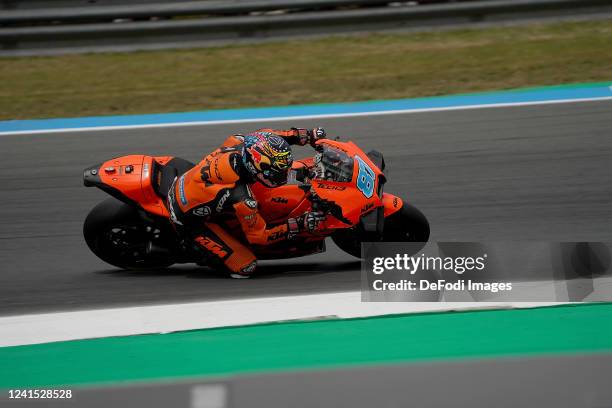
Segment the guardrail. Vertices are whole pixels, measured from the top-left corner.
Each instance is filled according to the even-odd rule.
[[[159,3],[165,1],[163,0],[0,0],[0,11],[5,10],[28,9],[53,8],[66,7],[88,7],[102,5],[112,5],[125,4],[129,1],[130,4],[143,3]],[[173,0],[165,0],[169,2]]]
[[[101,5],[79,8],[48,9],[7,11],[0,14],[0,24],[34,23],[54,21],[69,22],[76,20],[81,22],[101,20],[149,18],[154,17],[162,17],[201,16],[235,15],[282,10],[303,11],[351,7],[386,6],[389,0],[245,0],[237,1],[215,0],[208,0],[204,1],[187,1],[144,4]]]
[[[612,0],[493,0],[446,4],[410,6],[405,3],[390,3],[386,0],[267,0],[221,1],[210,0],[183,2],[99,6],[84,8],[69,8],[2,11],[0,15],[0,36],[0,55],[20,55],[68,52],[114,51],[182,47],[194,47],[208,44],[240,41],[266,38],[411,28],[454,24],[588,14],[595,15],[605,12],[612,12]],[[30,26],[9,26],[16,24],[34,24]]]
[[[81,8],[102,7],[118,5],[153,4],[165,3],[169,4],[179,2],[176,0],[0,0],[0,10],[22,10],[62,8],[72,8],[77,7]],[[414,3],[425,4],[464,1],[476,1],[474,0],[413,0]],[[224,3],[242,3],[247,2],[247,0],[228,0]]]

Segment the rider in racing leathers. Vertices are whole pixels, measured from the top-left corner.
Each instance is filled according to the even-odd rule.
[[[321,128],[309,129],[293,128],[288,130],[261,129],[245,135],[232,135],[217,149],[207,156],[191,170],[174,180],[168,195],[168,208],[177,231],[193,242],[196,251],[201,251],[204,257],[216,259],[226,267],[233,278],[245,278],[252,275],[256,267],[256,258],[251,249],[222,227],[223,221],[229,218],[237,219],[249,244],[256,245],[265,245],[289,238],[303,230],[315,231],[323,217],[320,213],[310,212],[279,225],[269,226],[258,212],[258,204],[249,186],[258,181],[268,187],[277,187],[285,184],[293,161],[290,145],[314,145],[315,141],[325,137],[325,131]]]

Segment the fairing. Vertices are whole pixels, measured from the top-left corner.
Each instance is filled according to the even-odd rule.
[[[380,224],[381,219],[399,210],[403,200],[382,191],[385,180],[383,172],[384,162],[380,153],[372,152],[366,154],[353,143],[321,139],[317,144],[317,153],[314,157],[294,162],[288,185],[269,189],[257,182],[251,187],[259,204],[259,211],[268,224],[284,223],[288,218],[297,217],[308,211],[325,211],[327,215],[323,230],[316,234],[305,234],[302,238],[310,242],[319,241],[339,229],[349,228],[360,223]],[[164,200],[165,194],[159,191],[160,169],[171,160],[171,156],[154,157],[143,155],[130,155],[113,159],[85,170],[84,179],[85,185],[98,187],[119,199],[139,207],[151,215],[169,218]],[[295,175],[308,168],[313,176],[308,184],[297,181]]]

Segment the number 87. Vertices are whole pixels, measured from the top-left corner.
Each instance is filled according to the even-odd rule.
[[[362,192],[366,198],[372,197],[374,189],[375,179],[375,175],[373,171],[368,164],[364,161],[358,156],[354,156],[357,160],[359,168],[357,178],[357,186],[358,190]]]

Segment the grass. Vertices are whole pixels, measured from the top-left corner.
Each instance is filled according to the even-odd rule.
[[[413,97],[578,82],[612,80],[612,20],[608,21],[537,24],[515,27],[419,33],[377,34],[200,49],[145,52],[0,59],[0,120],[14,119],[146,113],[364,100]]]

